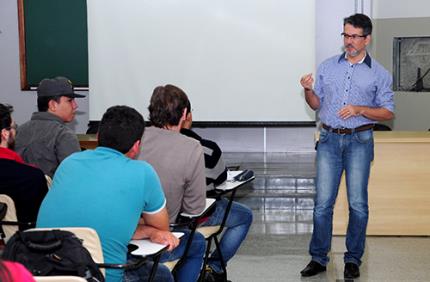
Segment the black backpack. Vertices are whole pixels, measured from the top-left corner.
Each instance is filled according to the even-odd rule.
[[[104,277],[88,251],[82,244],[81,240],[75,236],[72,232],[60,230],[38,230],[34,231],[28,231],[24,232],[20,231],[14,234],[6,244],[3,254],[3,259],[18,262],[22,264],[35,276],[69,275],[82,277],[92,282],[104,281]]]

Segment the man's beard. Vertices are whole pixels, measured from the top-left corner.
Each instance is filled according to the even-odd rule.
[[[7,143],[9,149],[14,150],[15,148],[15,139],[13,138],[9,138],[8,142]]]
[[[352,45],[346,45],[348,46],[344,46],[344,50],[347,54],[348,56],[353,57],[357,57],[355,56],[359,55],[359,51],[355,49]],[[352,48],[352,51],[347,51],[347,48]]]

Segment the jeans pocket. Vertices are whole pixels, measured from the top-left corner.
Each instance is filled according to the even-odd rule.
[[[354,135],[354,139],[358,142],[364,144],[366,144],[372,141],[373,139],[373,131],[374,130],[370,129],[368,130],[357,132]]]
[[[324,143],[327,142],[327,141],[329,137],[330,132],[323,128],[320,130],[318,142],[320,143]]]

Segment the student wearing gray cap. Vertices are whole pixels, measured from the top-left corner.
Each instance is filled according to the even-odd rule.
[[[41,169],[46,175],[53,177],[56,169],[63,159],[75,152],[80,150],[79,142],[76,135],[66,124],[74,120],[75,114],[78,106],[74,98],[81,98],[86,96],[75,93],[71,81],[64,77],[57,77],[52,79],[43,79],[40,83],[37,90],[37,100],[38,112],[34,112],[30,120],[19,127],[16,138],[16,150],[23,158],[27,162],[35,165]]]

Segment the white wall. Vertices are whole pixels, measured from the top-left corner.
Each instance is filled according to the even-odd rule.
[[[430,17],[430,0],[408,0],[404,1],[398,0],[374,0],[373,7],[373,15],[375,19],[394,18],[405,18],[426,17]]]
[[[373,14],[374,18],[393,17],[410,17],[423,16],[428,17],[430,12],[430,1],[426,0],[395,1],[385,0],[368,0],[364,1],[344,0],[316,0],[316,64],[320,63],[324,59],[336,53],[340,52],[342,43],[340,36],[342,29],[342,18],[354,13],[358,5],[358,13],[362,10],[368,14]],[[14,117],[18,123],[22,123],[29,119],[32,112],[36,110],[35,92],[20,91],[18,30],[17,15],[17,0],[0,0],[0,102],[12,104],[15,108]],[[313,128],[284,128],[266,129],[266,136],[263,128],[238,129],[208,128],[198,130],[199,132],[219,142],[225,151],[263,151],[265,147],[267,151],[300,151],[313,150]],[[88,120],[88,98],[78,99],[80,113],[77,117],[77,121],[73,126],[76,132],[81,133],[86,131]],[[245,146],[239,146],[236,139],[237,135],[231,132],[241,132],[241,142]],[[407,119],[408,115],[402,115],[401,118]]]

